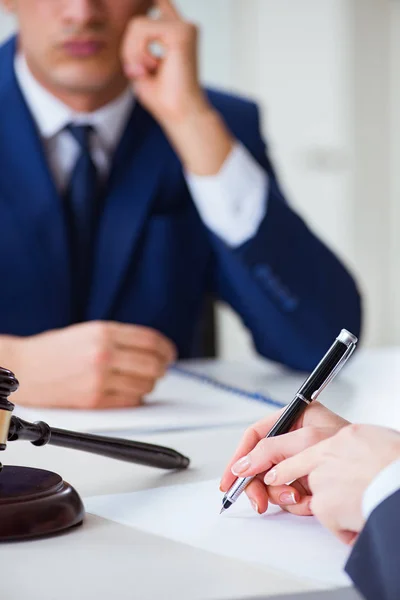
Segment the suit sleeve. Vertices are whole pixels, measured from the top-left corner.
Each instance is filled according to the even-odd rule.
[[[245,325],[251,332],[256,350],[265,357],[296,369],[309,371],[314,368],[343,327],[359,336],[361,325],[361,306],[360,295],[354,280],[341,262],[318,238],[288,204],[283,196],[260,133],[258,109],[252,104],[240,128],[234,126],[238,121],[238,114],[228,123],[236,137],[244,144],[268,175],[269,186],[266,200],[267,212],[254,237],[236,249],[229,248],[221,239],[210,233],[214,254],[213,291],[216,296],[230,305],[241,317]]]
[[[357,588],[367,600],[398,600],[400,596],[400,522],[399,518],[400,502],[400,489],[375,509],[368,521],[357,542],[346,566],[346,570]]]

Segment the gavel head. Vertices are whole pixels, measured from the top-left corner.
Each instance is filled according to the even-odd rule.
[[[18,389],[19,385],[18,381],[15,376],[11,371],[0,367],[0,450],[5,450],[7,442],[12,413],[14,406],[8,399],[10,395]]]

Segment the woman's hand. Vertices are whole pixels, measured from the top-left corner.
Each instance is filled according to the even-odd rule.
[[[305,411],[290,433],[272,438],[264,438],[275,423],[282,411],[278,412],[255,424],[246,431],[239,446],[224,472],[220,487],[221,491],[226,492],[238,477],[257,476],[245,490],[256,512],[263,513],[267,510],[269,501],[296,515],[313,515],[310,504],[311,494],[307,477],[301,477],[289,485],[282,485],[271,487],[266,486],[263,480],[266,473],[275,465],[334,435],[350,423],[318,403],[314,402]]]

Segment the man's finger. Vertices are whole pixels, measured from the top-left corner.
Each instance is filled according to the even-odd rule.
[[[132,394],[126,394],[110,393],[104,395],[99,403],[95,408],[99,409],[120,408],[132,408],[141,406],[143,403],[142,397],[140,395]]]
[[[173,3],[169,0],[156,0],[156,7],[160,12],[162,17],[165,18],[175,20],[183,20],[179,12]]]
[[[149,379],[153,381],[157,380],[165,375],[167,365],[160,355],[155,353],[146,352],[136,349],[126,349],[115,347],[110,353],[109,360],[107,364],[108,369],[114,373],[121,374],[135,378]]]
[[[155,381],[150,379],[145,378],[128,376],[120,372],[112,372],[108,373],[104,385],[105,393],[142,398],[151,392],[154,387]]]
[[[265,483],[272,486],[282,485],[288,482],[296,480],[302,477],[309,476],[312,471],[319,465],[326,448],[330,441],[328,438],[300,451],[294,452],[290,456],[287,452],[287,458],[283,460],[273,468],[271,466],[264,479]],[[300,433],[303,429],[292,433]]]
[[[152,353],[157,353],[168,363],[175,362],[177,353],[175,345],[165,336],[156,330],[140,326],[126,324],[114,323],[113,326],[115,334],[115,345],[133,349],[140,349]]]

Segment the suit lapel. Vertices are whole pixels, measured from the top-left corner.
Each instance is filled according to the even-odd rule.
[[[144,224],[151,207],[153,198],[168,154],[168,143],[160,128],[140,104],[136,104],[121,143],[115,155],[103,212],[100,221],[92,287],[91,299],[87,316],[90,319],[109,319],[113,305],[141,236]]]
[[[16,80],[13,65],[15,49],[14,39],[1,49],[0,60],[0,105],[3,109],[0,119],[0,202],[5,203],[2,208],[13,212],[17,225],[20,229],[22,242],[20,251],[29,253],[21,262],[28,270],[36,269],[42,285],[46,286],[46,294],[50,293],[60,303],[69,303],[69,270],[67,240],[62,204],[50,173],[41,140]],[[18,252],[18,248],[12,250]]]

